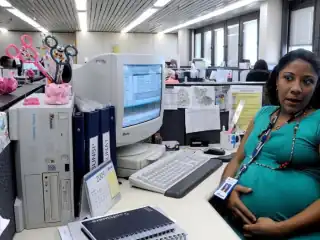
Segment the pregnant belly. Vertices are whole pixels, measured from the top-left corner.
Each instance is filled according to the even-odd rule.
[[[241,196],[241,199],[246,206],[253,212],[256,217],[268,217],[277,221],[281,221],[291,217],[302,211],[312,203],[320,198],[320,184],[313,177],[309,176],[304,173],[290,170],[280,171],[276,171],[253,164],[241,177],[238,183],[247,187],[252,188],[253,192],[249,194]]]

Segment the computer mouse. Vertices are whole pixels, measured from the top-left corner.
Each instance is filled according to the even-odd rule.
[[[225,150],[216,148],[209,148],[203,152],[205,153],[203,154],[216,155],[220,155],[218,156],[222,155],[225,155]]]

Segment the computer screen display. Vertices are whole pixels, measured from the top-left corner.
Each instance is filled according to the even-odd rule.
[[[26,70],[31,69],[35,71],[38,71],[38,68],[32,63],[23,63],[23,70]]]
[[[159,117],[161,112],[162,81],[162,65],[158,64],[152,64],[148,65],[124,65],[123,69],[124,77],[124,108],[123,123],[122,125],[124,128],[145,122]]]

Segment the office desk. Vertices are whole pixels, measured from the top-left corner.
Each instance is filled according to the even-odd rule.
[[[238,237],[228,225],[212,207],[209,203],[208,200],[213,194],[214,189],[218,186],[222,172],[225,166],[221,167],[186,196],[181,199],[175,199],[166,197],[160,194],[134,188],[131,188],[128,181],[122,179],[122,185],[120,186],[121,194],[121,201],[115,205],[110,212],[111,213],[132,209],[148,205],[161,207],[160,208],[180,225],[188,234],[189,240],[208,240],[212,239],[227,240],[239,239]],[[47,229],[30,230],[26,230],[21,233],[15,235],[14,240],[58,240],[60,239],[57,228],[45,228]]]
[[[21,100],[25,97],[31,95],[31,94],[41,90],[42,92],[44,89],[44,83],[35,83],[31,84],[25,84],[20,87],[17,88],[13,93],[9,94],[1,95],[0,98],[0,111],[4,111],[6,110],[16,103]]]

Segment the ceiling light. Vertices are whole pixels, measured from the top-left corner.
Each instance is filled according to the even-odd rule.
[[[80,29],[82,31],[87,31],[87,12],[78,12],[78,14]]]
[[[87,0],[75,0],[76,7],[77,11],[86,11],[87,9]]]
[[[8,8],[10,9],[6,9],[10,12],[21,19],[22,20],[29,24],[35,28],[43,32],[49,32],[46,29],[41,26],[31,18],[26,15],[19,10],[15,8]]]
[[[124,33],[128,32],[134,28],[138,25],[140,24],[151,16],[156,12],[159,10],[154,8],[153,8],[149,8],[151,9],[148,9],[144,12],[136,19],[129,24],[129,25],[120,31],[123,33]]]
[[[40,28],[36,28],[41,32],[47,34],[48,32],[49,31],[42,27],[38,27]]]
[[[258,1],[259,0],[242,0],[231,4],[226,6],[226,7],[216,10],[212,12],[196,18],[186,22],[178,25],[174,27],[162,31],[163,33],[167,33],[175,31],[179,29],[184,28],[191,25],[198,23],[202,21],[207,20],[212,18],[226,13],[245,6]]]
[[[0,32],[3,33],[5,33],[9,31],[5,28],[0,28]]]
[[[12,6],[8,1],[4,0],[0,0],[0,6],[6,8],[12,7]]]
[[[154,5],[154,7],[163,7],[172,0],[157,0],[157,1]]]

